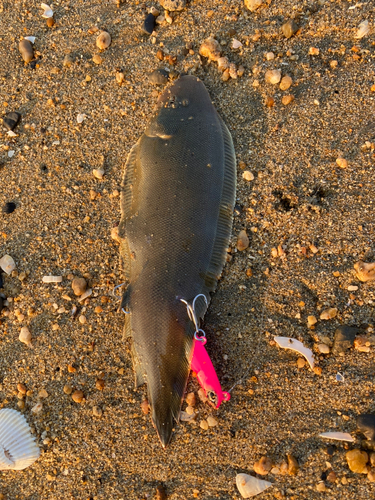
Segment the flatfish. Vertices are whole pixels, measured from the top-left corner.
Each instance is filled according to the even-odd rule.
[[[231,233],[236,181],[235,155],[231,135],[213,105],[204,84],[195,76],[183,76],[166,89],[159,98],[156,109],[143,134],[131,150],[126,163],[121,192],[121,219],[119,227],[120,250],[124,265],[124,271],[129,284],[123,295],[121,306],[125,313],[125,333],[132,338],[132,355],[137,387],[146,382],[153,423],[164,448],[169,443],[174,425],[178,421],[181,405],[189,374],[195,335],[197,326],[188,313],[186,303],[190,304],[197,298],[194,304],[196,319],[202,321],[226,259],[226,251]]]

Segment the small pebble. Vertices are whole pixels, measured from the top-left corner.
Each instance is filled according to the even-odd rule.
[[[84,395],[82,391],[81,390],[78,390],[74,391],[71,397],[72,397],[73,401],[77,403],[81,403],[83,401],[84,397]]]
[[[266,475],[269,473],[273,466],[273,462],[272,461],[269,457],[265,456],[261,457],[259,461],[255,462],[253,467],[255,472],[258,474],[262,475]]]
[[[151,35],[155,29],[155,19],[154,15],[150,13],[151,14],[148,14],[144,20],[142,27],[143,32],[146,34]]]
[[[206,420],[202,420],[200,423],[200,425],[201,429],[206,430],[208,430],[209,426],[207,421]]]
[[[41,389],[38,394],[38,397],[42,399],[46,398],[48,397],[48,393],[45,389]]]
[[[247,181],[251,181],[254,180],[254,174],[252,172],[248,171],[244,171],[242,175],[243,179]]]
[[[320,51],[319,48],[314,47],[310,47],[309,50],[308,54],[311,55],[319,55]]]
[[[190,406],[194,407],[196,404],[196,397],[194,392],[189,392],[191,393],[188,393],[185,399],[186,403]]]
[[[356,422],[358,431],[365,435],[366,439],[371,441],[375,440],[375,414],[362,414],[357,417]]]
[[[221,52],[220,45],[218,41],[212,37],[210,37],[204,41],[200,47],[199,52],[199,54],[211,60],[216,61],[220,58],[221,54]]]
[[[146,415],[149,413],[150,407],[149,402],[146,400],[144,400],[141,404],[140,406],[143,413]]]
[[[165,10],[170,11],[179,11],[183,10],[186,6],[186,0],[160,0],[160,3]]]
[[[325,310],[320,314],[320,319],[325,320],[327,320],[332,319],[336,317],[338,312],[337,308],[329,308]]]
[[[96,45],[100,50],[104,50],[108,48],[111,44],[111,37],[109,33],[105,31],[102,31],[99,35],[96,40]]]
[[[161,484],[159,484],[156,488],[155,500],[167,500],[167,495],[164,486]]]
[[[368,472],[367,464],[368,460],[368,454],[364,451],[358,449],[354,449],[347,452],[345,456],[350,470],[355,473],[360,473],[367,474]]]
[[[151,83],[155,85],[165,85],[167,84],[169,75],[167,71],[163,69],[157,69],[150,73],[148,77],[150,82]]]
[[[95,384],[96,388],[97,389],[101,391],[103,391],[105,387],[105,381],[102,379],[97,379]]]
[[[227,57],[219,57],[219,59],[217,59],[218,70],[223,72],[228,69],[229,69],[229,61]]]
[[[149,11],[149,13],[150,13],[154,15],[154,17],[158,17],[160,15],[160,11],[155,7],[153,6],[152,5]]]
[[[94,406],[92,410],[93,415],[96,417],[101,417],[103,412],[102,413],[102,409],[96,406]]]
[[[306,364],[306,360],[303,358],[298,358],[297,361],[297,367],[300,369],[304,368],[304,367]]]
[[[31,346],[31,333],[27,326],[23,327],[22,327],[19,335],[19,339],[20,341],[28,346]]]
[[[87,283],[85,279],[81,277],[77,277],[73,279],[72,283],[72,287],[73,291],[76,296],[80,296],[86,291],[87,287]]]
[[[294,96],[292,95],[287,95],[282,97],[282,103],[283,105],[287,105],[291,103],[294,99]]]
[[[170,15],[168,11],[166,10],[164,13],[165,19],[168,24],[172,24],[173,23],[173,19]]]
[[[369,33],[370,29],[368,20],[365,20],[360,24],[356,33],[355,36],[356,39],[360,39],[367,35]]]
[[[118,84],[121,85],[125,80],[125,74],[122,72],[116,72],[116,73],[115,77]]]
[[[316,324],[318,320],[317,320],[315,316],[311,315],[307,317],[307,323],[309,327],[310,327]]]
[[[68,395],[70,395],[71,394],[73,390],[71,386],[67,385],[66,384],[63,388],[63,392]]]
[[[290,88],[293,82],[292,83],[292,79],[290,76],[286,75],[281,80],[280,85],[280,89],[282,90],[286,90]]]
[[[17,125],[21,117],[20,113],[14,112],[10,112],[3,117],[3,124],[8,130],[12,131]]]
[[[367,477],[370,482],[375,482],[375,469],[370,469],[368,473]]]
[[[195,412],[194,408],[191,406],[187,406],[185,410],[185,412],[189,415],[193,415]]]
[[[65,67],[69,67],[73,64],[74,60],[71,54],[66,54],[63,61],[63,66]]]
[[[85,324],[86,322],[87,321],[85,316],[84,315],[80,315],[78,319],[81,324]]]
[[[265,74],[265,81],[268,83],[272,84],[276,84],[280,82],[281,78],[281,71],[279,70],[267,70]]]
[[[267,52],[265,55],[265,57],[267,61],[274,60],[275,56],[276,55],[272,52]]]
[[[297,459],[293,456],[291,454],[287,454],[288,468],[288,474],[292,475],[296,475],[299,469],[299,465]]]
[[[343,169],[346,168],[347,168],[348,164],[347,160],[343,158],[340,157],[336,159],[336,162],[339,167]]]
[[[327,481],[329,481],[331,483],[335,483],[337,479],[337,475],[336,474],[332,469],[327,476]]]
[[[266,107],[270,108],[274,106],[275,102],[273,98],[269,96],[267,98],[266,96],[265,103]]]
[[[244,0],[244,3],[247,9],[248,9],[252,12],[253,12],[261,6],[263,2],[262,0]]]
[[[218,421],[213,417],[212,416],[208,416],[207,418],[207,422],[209,427],[214,427],[218,425]]]
[[[43,408],[43,404],[40,402],[38,402],[32,409],[31,407],[31,412],[35,413],[39,413],[41,412]]]
[[[13,213],[16,208],[16,204],[13,202],[6,202],[3,206],[2,211],[3,213],[8,214]]]
[[[317,346],[320,353],[325,354],[329,354],[330,350],[329,346],[325,344],[321,343],[323,344],[318,344],[318,346]]]
[[[237,247],[238,251],[243,251],[249,247],[249,238],[245,230],[243,230],[238,234],[237,241]]]
[[[17,384],[17,389],[21,394],[25,395],[27,391],[27,389],[25,385],[20,383]]]
[[[34,57],[34,52],[33,47],[30,41],[25,39],[24,39],[19,42],[19,50],[24,61],[24,62],[29,63]]]
[[[52,27],[54,26],[55,22],[54,18],[52,17],[51,17],[47,19],[46,22],[47,27],[51,28]]]
[[[286,38],[290,38],[298,31],[299,27],[297,23],[296,23],[294,19],[289,19],[287,22],[282,25],[282,29],[281,27],[283,33]]]
[[[94,63],[98,65],[102,63],[103,62],[103,58],[98,54],[95,54],[92,59]]]
[[[327,491],[327,490],[326,486],[324,482],[319,482],[316,486],[316,490],[319,492],[323,492]]]

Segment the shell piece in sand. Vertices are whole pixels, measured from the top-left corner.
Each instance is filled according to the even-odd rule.
[[[375,263],[366,263],[362,261],[360,261],[353,265],[357,276],[360,281],[365,282],[373,280],[375,280]]]
[[[319,438],[320,437],[327,439],[331,439],[340,441],[353,442],[356,440],[348,433],[338,432],[326,432],[324,433],[319,434]]]
[[[42,2],[41,7],[44,11],[44,14],[43,12],[42,17],[47,19],[53,17],[53,13],[54,14],[50,6]]]
[[[272,483],[268,482],[269,481],[262,480],[247,474],[241,473],[236,475],[236,484],[238,489],[240,493],[243,498],[250,498],[262,492],[272,486]]]
[[[306,347],[299,341],[295,339],[286,337],[279,337],[275,336],[274,339],[278,346],[284,348],[293,350],[299,353],[305,357],[309,364],[312,370],[314,367],[314,359],[312,351]]]
[[[12,257],[11,256],[6,254],[0,260],[0,268],[9,275],[16,267],[16,265]]]
[[[10,409],[0,409],[0,470],[22,470],[34,463],[40,457],[40,451],[38,447],[35,443],[34,437],[32,436],[30,428],[24,416],[16,410]]]

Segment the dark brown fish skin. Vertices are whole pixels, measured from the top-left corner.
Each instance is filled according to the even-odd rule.
[[[230,134],[212,104],[208,93],[202,82],[194,77],[186,76],[179,79],[160,96],[156,111],[146,128],[145,132],[129,154],[122,189],[121,204],[122,216],[118,234],[122,238],[121,251],[130,284],[122,303],[130,313],[127,318],[127,328],[133,338],[133,361],[137,376],[137,386],[146,381],[153,420],[163,447],[169,443],[174,425],[178,418],[189,373],[194,329],[181,298],[191,301],[200,293],[205,294],[209,302],[209,294],[215,287],[225,261],[226,251],[230,235],[235,193],[235,158]],[[207,306],[202,299],[197,304],[198,317],[203,318]]]

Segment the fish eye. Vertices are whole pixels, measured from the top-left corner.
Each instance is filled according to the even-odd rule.
[[[216,393],[213,391],[208,391],[207,394],[208,400],[212,403],[216,405],[218,399]]]

